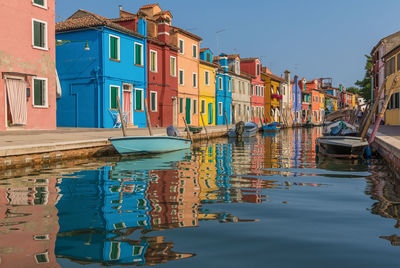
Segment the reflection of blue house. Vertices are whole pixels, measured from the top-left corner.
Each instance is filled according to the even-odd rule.
[[[146,42],[147,24],[145,20],[139,18],[137,26],[138,31],[134,32],[117,24],[106,18],[83,10],[79,10],[66,20],[56,24],[56,31],[57,47],[56,56],[57,68],[62,90],[61,94],[57,100],[57,125],[64,127],[112,128],[117,121],[117,114],[118,109],[117,96],[119,97],[121,106],[128,125],[142,127],[146,127],[146,119],[144,109],[144,102],[147,84]]]
[[[302,100],[301,94],[301,90],[299,86],[298,76],[296,75],[294,78],[293,84],[292,87],[292,111],[294,115],[293,120],[294,122],[292,123],[301,123]]]
[[[145,240],[131,241],[120,240],[120,235],[130,229],[151,229],[150,217],[148,213],[151,209],[149,200],[145,198],[148,182],[142,178],[135,179],[133,174],[128,178],[121,176],[114,176],[110,167],[105,167],[98,170],[90,171],[83,171],[75,174],[73,178],[63,178],[62,183],[58,185],[61,197],[57,204],[60,230],[56,242],[56,255],[74,260],[112,264],[121,264],[126,263],[145,264],[145,259],[144,255],[149,244]],[[142,177],[148,177],[144,172]]]
[[[230,181],[231,181],[232,169],[232,159],[233,149],[232,144],[216,144],[216,157],[215,155],[216,163],[217,175],[216,180],[216,184],[219,188],[220,194],[218,198],[224,202],[231,202],[231,190],[232,185]]]
[[[222,125],[226,124],[225,115],[225,111],[229,124],[233,123],[232,122],[232,79],[229,74],[228,67],[228,58],[226,54],[221,54],[218,58],[220,68],[217,69],[216,78],[216,125]]]

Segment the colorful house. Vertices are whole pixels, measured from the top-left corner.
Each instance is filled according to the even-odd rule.
[[[281,122],[280,117],[281,113],[280,112],[280,104],[282,100],[282,96],[280,91],[280,83],[286,81],[281,77],[277,76],[271,73],[267,67],[264,67],[261,73],[261,77],[265,84],[265,112],[264,116],[267,122]]]
[[[57,101],[57,126],[67,127],[114,128],[118,121],[118,97],[123,113],[123,118],[129,126],[142,128],[147,126],[144,102],[146,98],[147,82],[147,60],[145,54],[147,50],[146,32],[147,22],[142,18],[137,19],[136,31],[121,26],[104,17],[82,10],[78,10],[70,18],[56,24],[57,54],[57,67],[63,92]]]
[[[199,93],[200,105],[199,109],[200,111],[200,115],[203,119],[205,125],[215,125],[216,118],[215,113],[215,107],[216,103],[215,99],[216,89],[215,91],[216,77],[216,72],[218,65],[212,63],[213,59],[213,55],[212,51],[208,48],[200,49],[199,82]],[[201,121],[201,117],[199,120]]]
[[[218,68],[216,74],[215,96],[216,100],[216,125],[223,125],[227,124],[226,119],[228,120],[228,124],[232,124],[232,79],[229,73],[228,68],[228,58],[226,54],[220,54],[220,56],[215,58],[213,63],[217,63],[219,67]]]
[[[285,76],[284,81],[280,83],[280,92],[282,96],[282,99],[280,105],[281,122],[287,126],[291,126],[292,125],[291,112],[292,111],[291,98],[292,94],[291,89],[290,71],[286,70],[285,72]]]
[[[251,80],[252,76],[240,72],[240,58],[239,54],[228,55],[228,62],[229,72],[232,78],[232,109],[233,123],[238,123],[236,122],[242,121],[246,122],[250,120],[251,116],[251,111],[250,113],[251,105],[251,95],[250,88]]]
[[[177,117],[178,96],[177,92],[178,84],[177,70],[178,48],[171,44],[169,32],[173,15],[168,11],[162,11],[158,4],[144,6],[138,10],[138,14],[134,14],[123,10],[120,5],[120,18],[112,20],[114,22],[136,33],[137,31],[138,20],[140,16],[145,17],[147,24],[147,67],[148,87],[146,92],[146,96],[150,120],[152,126],[161,127],[166,127],[172,125],[178,126]]]
[[[255,77],[251,79],[251,109],[252,121],[258,124],[262,118],[265,113],[264,108],[265,104],[265,100],[264,93],[265,85],[261,78],[261,61],[257,58],[246,58],[241,60],[241,65],[240,63],[241,72],[249,74]]]
[[[170,32],[169,31],[171,43],[179,48],[178,59],[178,127],[184,127],[184,117],[186,120],[188,125],[199,126],[198,108],[199,104],[199,88],[198,84],[199,80],[198,76],[199,72],[199,45],[202,38],[194,34],[180,28],[171,25]]]
[[[0,12],[2,23],[0,31],[3,41],[0,47],[0,67],[1,71],[0,84],[0,131],[15,129],[56,129],[56,99],[57,89],[55,61],[55,36],[54,32],[55,16],[55,0],[33,0],[31,1],[11,1],[2,5]]]
[[[307,82],[305,78],[302,78],[299,83],[299,86],[301,90],[302,98],[302,123],[304,123],[311,122],[312,118],[312,92],[311,90],[307,90],[306,85]]]
[[[292,94],[291,99],[292,99],[291,103],[292,107],[292,112],[291,116],[293,125],[294,124],[301,124],[302,122],[302,92],[300,87],[301,81],[298,80],[298,76],[296,75],[295,74],[293,82],[291,82],[291,90]]]
[[[386,94],[388,93],[391,87],[393,80],[396,75],[400,75],[400,46],[397,46],[386,54],[384,58],[386,73],[385,71],[386,81]],[[400,125],[400,84],[398,81],[394,86],[394,90],[392,95],[389,101],[385,115],[385,124],[390,125]]]

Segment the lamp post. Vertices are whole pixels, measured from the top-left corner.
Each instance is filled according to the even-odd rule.
[[[88,40],[67,40],[57,39],[56,42],[56,46],[61,46],[68,43],[83,42],[85,42],[84,50],[86,51],[90,51],[90,46],[89,48]]]

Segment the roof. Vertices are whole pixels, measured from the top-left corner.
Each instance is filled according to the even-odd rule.
[[[179,51],[179,48],[171,44],[167,44],[167,43],[161,41],[155,37],[149,37],[151,36],[147,37],[148,42],[150,42],[161,46],[165,46],[169,47],[174,50]]]
[[[111,29],[131,35],[142,38],[144,38],[144,36],[136,32],[130,30],[118,24],[113,22],[112,20],[102,16],[80,9],[67,19],[64,21],[57,23],[55,27],[56,32],[62,32],[74,30],[91,28],[96,27],[107,27]]]
[[[257,77],[255,76],[254,76],[245,72],[241,71],[241,75],[246,76],[250,78],[254,78],[253,79]]]
[[[271,73],[261,72],[262,74],[266,76],[271,78],[272,79],[280,82],[284,82],[286,80],[283,78],[278,76]]]
[[[154,7],[160,4],[156,3],[152,3],[154,4],[150,4],[142,6],[140,9],[145,9]]]
[[[395,47],[384,55],[383,58],[385,59],[392,56],[397,52],[400,50],[400,45],[399,45]]]
[[[384,37],[378,41],[378,42],[372,49],[370,53],[371,56],[377,48],[378,48],[381,43],[388,39],[390,39],[390,38],[400,34],[400,31],[398,31],[396,32],[385,37]]]
[[[211,67],[219,68],[220,67],[216,64],[205,61],[200,59],[199,63],[200,61],[200,65],[201,64],[207,65]]]
[[[255,57],[252,57],[248,58],[242,58],[241,60],[242,62],[251,61],[258,60],[260,59]]]
[[[200,52],[204,52],[208,50],[210,50],[212,52],[210,48],[202,48],[201,47]]]
[[[170,29],[170,33],[171,31],[174,32],[180,32],[180,33],[197,40],[200,41],[204,40],[200,37],[192,33],[175,26],[171,26]]]

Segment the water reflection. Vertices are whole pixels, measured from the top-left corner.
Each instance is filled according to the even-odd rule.
[[[45,263],[51,267],[58,267],[62,260],[80,264],[109,265],[153,265],[178,260],[201,260],[206,257],[199,254],[200,249],[186,251],[187,245],[172,235],[174,229],[182,233],[218,229],[217,224],[222,223],[227,233],[237,235],[235,228],[246,225],[246,231],[254,229],[259,237],[263,236],[270,220],[274,219],[281,228],[290,222],[279,222],[283,214],[296,215],[296,209],[305,213],[302,204],[310,198],[315,205],[322,201],[319,193],[330,194],[333,187],[345,191],[348,186],[341,183],[339,179],[360,181],[367,177],[368,184],[365,193],[375,201],[369,208],[374,215],[395,220],[393,232],[379,235],[381,241],[389,241],[392,246],[400,246],[400,239],[396,229],[400,227],[399,205],[400,183],[380,160],[374,160],[370,162],[317,159],[315,153],[315,138],[322,134],[320,127],[307,130],[297,129],[286,129],[275,135],[265,135],[239,141],[231,140],[200,146],[193,151],[181,151],[150,157],[132,157],[117,159],[103,159],[97,162],[65,168],[45,170],[34,175],[15,177],[3,174],[0,184],[0,263],[6,267],[28,267]],[[271,219],[266,220],[264,212],[252,215],[244,213],[255,208],[269,209]],[[289,211],[276,207],[276,203],[291,207]],[[307,193],[306,197],[298,195],[303,193]],[[346,209],[338,208],[337,213]],[[365,211],[365,206],[358,210]],[[226,245],[230,248],[236,245]]]

